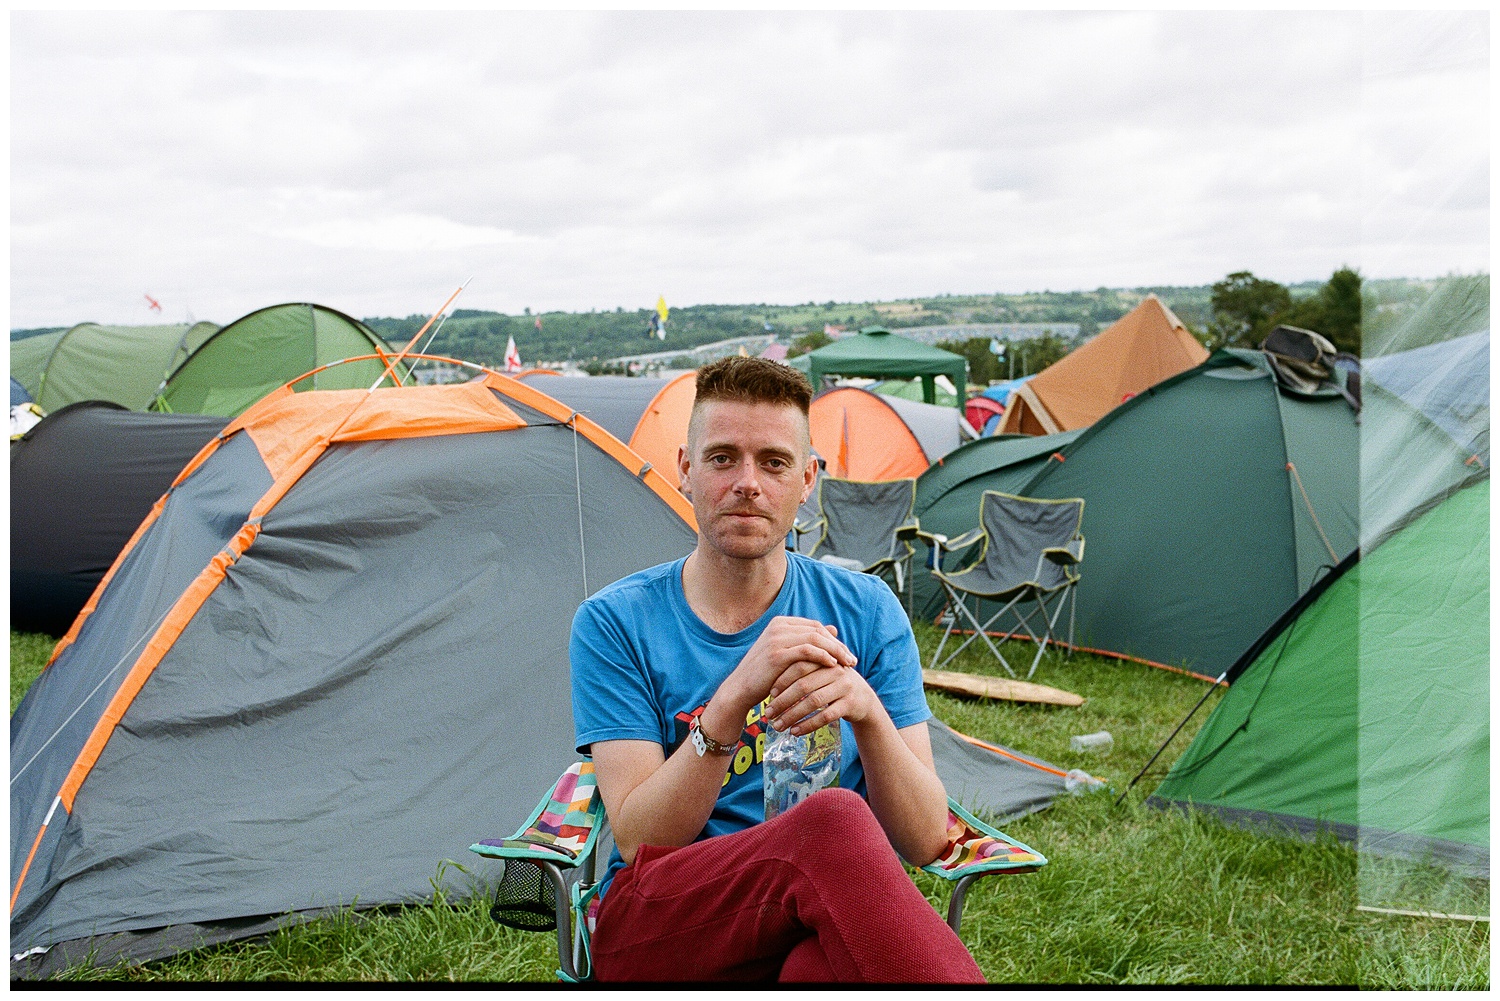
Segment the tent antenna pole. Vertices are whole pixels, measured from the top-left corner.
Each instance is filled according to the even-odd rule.
[[[1132,779],[1125,789],[1116,800],[1114,805],[1118,808],[1133,787],[1145,774],[1209,697],[1227,677],[1227,669],[1212,683],[1199,701],[1183,719],[1147,762]]]
[[[472,275],[471,278],[456,289],[444,304],[440,308],[402,349],[398,354],[388,360],[382,373],[369,388],[368,392],[372,394],[385,378],[393,374],[396,365],[410,353],[417,342],[434,322],[443,315],[473,279]]]

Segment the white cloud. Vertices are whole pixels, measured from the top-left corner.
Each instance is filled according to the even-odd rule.
[[[466,305],[511,310],[649,305],[663,291],[673,303],[892,298],[926,293],[1208,282],[1243,267],[1285,281],[1322,277],[1346,262],[1377,276],[1488,268],[1488,32],[1485,14],[607,14],[25,14],[12,19],[12,325],[25,326],[92,320],[142,321],[140,291],[222,322],[270,302],[313,298],[358,315],[425,312],[472,273]]]

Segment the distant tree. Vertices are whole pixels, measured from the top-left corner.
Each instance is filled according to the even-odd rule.
[[[1275,318],[1275,322],[1312,330],[1325,336],[1341,351],[1359,354],[1361,349],[1362,279],[1356,270],[1344,266],[1334,272],[1315,295],[1297,301]]]
[[[990,381],[1004,377],[999,360],[989,349],[989,340],[985,338],[972,338],[962,341],[940,341],[934,346],[966,357],[968,365],[968,377],[970,382],[982,386],[987,385]]]
[[[802,335],[796,338],[788,348],[787,357],[792,358],[805,354],[832,343],[832,338],[821,330],[817,330]]]
[[[1208,329],[1212,347],[1236,346],[1253,347],[1261,341],[1274,325],[1275,318],[1289,309],[1292,303],[1289,291],[1277,282],[1257,278],[1250,271],[1234,272],[1212,286],[1211,307],[1213,317]]]
[[[1018,352],[1016,371],[1018,377],[1037,373],[1057,362],[1071,352],[1073,346],[1068,340],[1051,333],[1014,343],[1009,349]]]

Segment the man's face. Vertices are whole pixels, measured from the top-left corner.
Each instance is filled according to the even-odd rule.
[[[686,446],[679,451],[679,471],[683,488],[693,504],[701,538],[716,551],[737,559],[757,559],[782,546],[795,519],[797,508],[811,491],[816,474],[808,449],[807,419],[795,406],[715,400],[701,404]]]

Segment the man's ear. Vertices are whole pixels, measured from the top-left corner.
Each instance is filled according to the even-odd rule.
[[[811,495],[816,483],[818,468],[818,463],[816,457],[810,454],[804,472],[804,485],[799,503],[805,503]]]
[[[677,463],[679,478],[679,491],[686,497],[691,498],[691,490],[689,484],[690,459],[687,444],[679,445]]]

